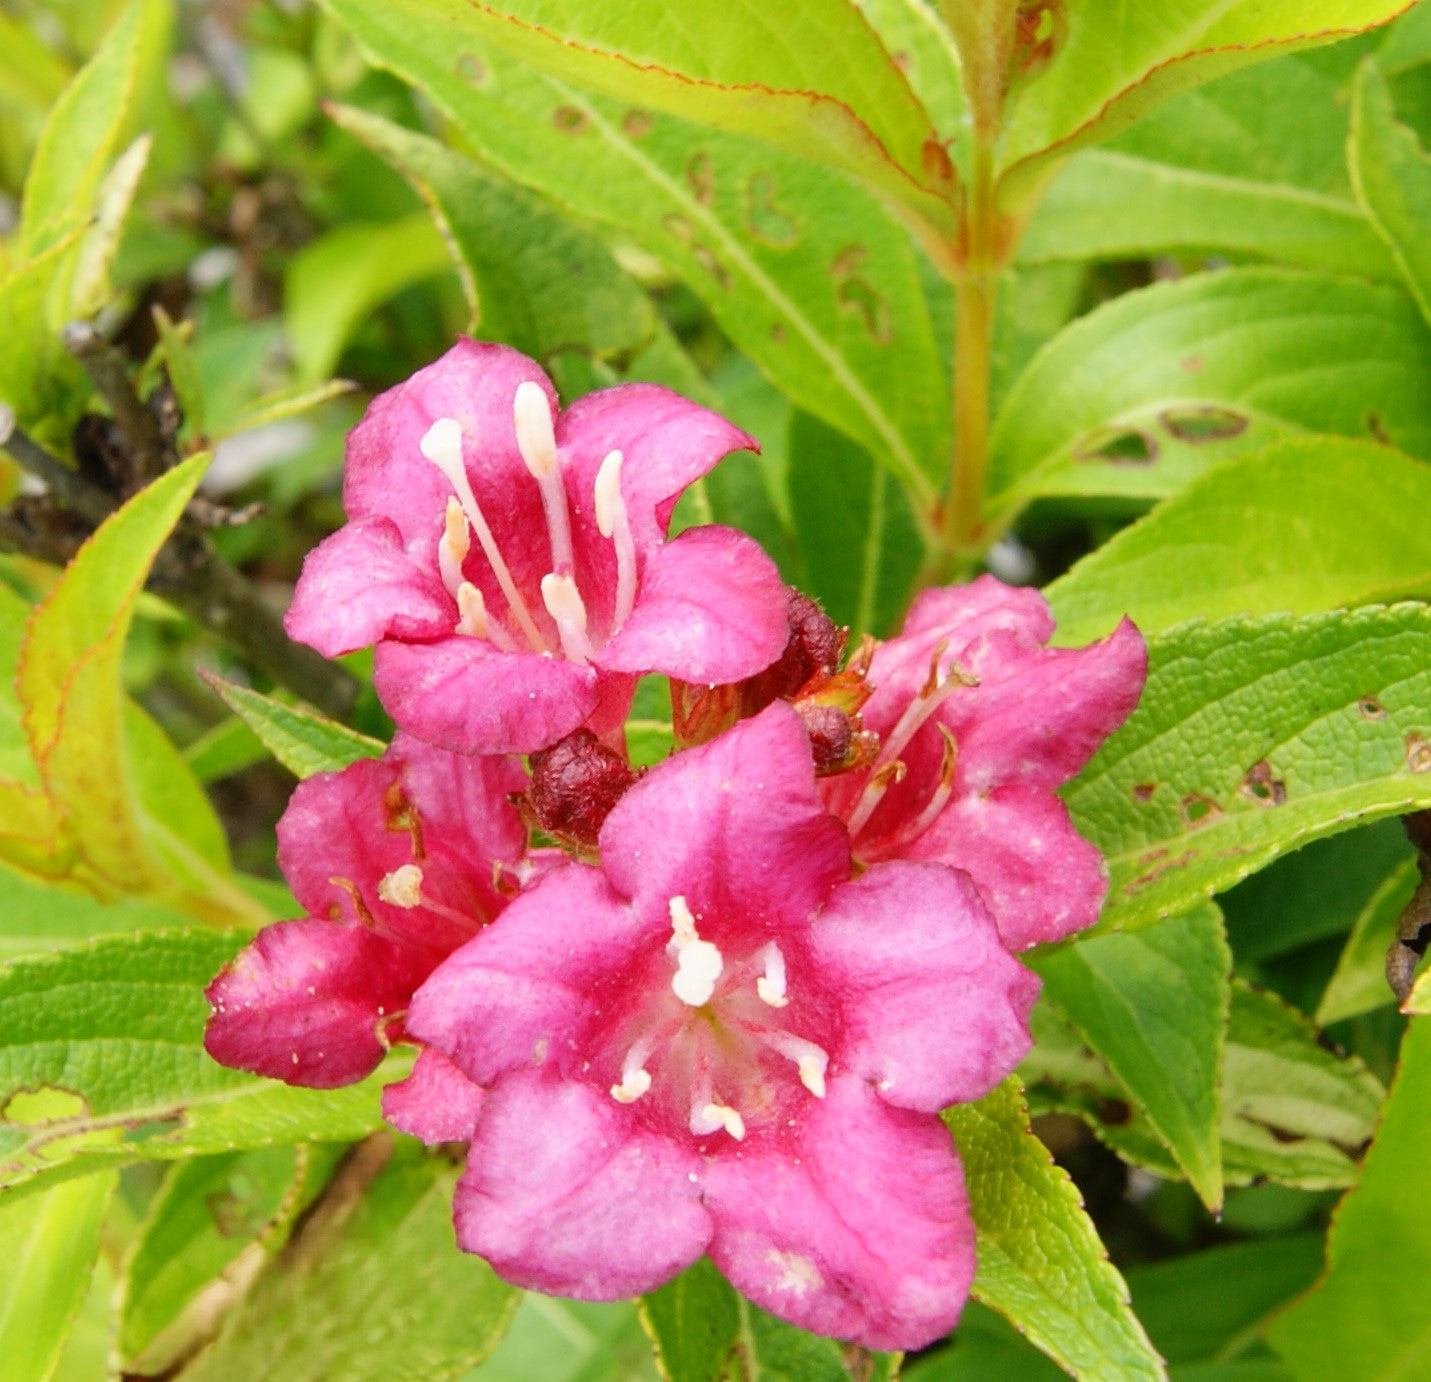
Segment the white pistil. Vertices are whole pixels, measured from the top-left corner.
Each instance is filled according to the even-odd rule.
[[[826,1093],[826,1073],[829,1061],[828,1053],[816,1044],[787,1032],[769,1031],[760,1034],[760,1040],[784,1057],[796,1064],[801,1083],[816,1097],[824,1099]]]
[[[731,1106],[710,1102],[693,1109],[689,1125],[692,1133],[698,1136],[707,1136],[722,1128],[737,1141],[743,1140],[746,1132],[744,1121],[739,1112]]]
[[[379,900],[406,910],[414,908],[421,904],[421,886],[423,879],[422,871],[417,865],[409,863],[401,866],[384,876],[378,883],[377,890]]]
[[[546,644],[503,559],[471,487],[462,457],[462,431],[460,423],[454,418],[444,417],[436,420],[418,443],[421,453],[441,471],[451,484],[467,520],[470,524],[507,602],[512,617],[523,632],[533,650],[539,652],[547,651]]]
[[[671,897],[668,905],[672,923],[673,937],[666,951],[676,962],[678,968],[671,981],[672,991],[689,1007],[702,1007],[711,1000],[723,971],[724,961],[720,950],[712,943],[700,939],[695,928],[695,920],[682,895]]]
[[[557,626],[564,656],[571,662],[585,664],[593,651],[587,634],[587,614],[584,603],[573,578],[567,574],[550,573],[542,578],[541,591],[545,606]]]
[[[566,492],[559,467],[550,404],[545,391],[535,381],[525,381],[517,387],[514,399],[514,422],[518,448],[524,462],[540,488],[550,541],[553,571],[569,572],[573,565],[573,552]]]
[[[447,501],[443,534],[439,541],[439,566],[442,579],[447,590],[457,599],[457,593],[464,581],[462,566],[470,548],[470,530],[460,502],[455,496],[450,496]]]
[[[630,614],[634,605],[636,585],[636,555],[634,539],[620,486],[623,457],[621,450],[612,450],[603,460],[596,476],[594,501],[597,525],[602,536],[614,543],[617,566],[617,589],[613,617],[612,632],[618,630]]]
[[[756,992],[761,1001],[772,1008],[782,1008],[788,1005],[786,969],[783,954],[775,943],[771,942],[762,951],[764,973],[756,980]]]

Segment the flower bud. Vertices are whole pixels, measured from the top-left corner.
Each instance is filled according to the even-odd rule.
[[[639,776],[621,755],[601,744],[594,733],[585,728],[577,730],[547,749],[530,757],[531,787],[515,801],[526,820],[578,853],[595,852],[599,830],[616,803]]]

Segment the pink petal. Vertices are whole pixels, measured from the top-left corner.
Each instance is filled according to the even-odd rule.
[[[934,642],[949,637],[951,651],[957,658],[962,651],[998,629],[1013,633],[1029,646],[1046,644],[1056,626],[1046,600],[1037,589],[1007,586],[990,575],[983,575],[964,585],[928,588],[914,599],[899,638],[914,640],[928,634]]]
[[[1095,923],[1107,889],[1107,869],[1097,848],[1077,834],[1060,799],[1038,789],[1010,785],[983,796],[972,795],[954,801],[932,827],[905,849],[905,857],[940,861],[965,871],[972,877],[997,924],[1005,946],[1014,951],[1062,939]]]
[[[706,744],[680,753],[654,768],[619,801],[600,832],[603,866],[616,891],[664,910],[670,898],[681,894],[696,916],[770,929],[802,926],[849,871],[848,839],[842,826],[822,810],[815,794],[809,740],[796,713],[778,702]]]
[[[331,657],[371,645],[383,637],[426,639],[450,633],[457,619],[456,606],[436,574],[437,519],[431,516],[433,559],[430,567],[423,566],[404,551],[398,528],[384,516],[351,522],[319,544],[306,557],[284,625],[289,635]]]
[[[775,565],[754,540],[729,528],[692,528],[653,553],[644,570],[632,614],[597,659],[602,667],[634,673],[657,672],[693,683],[730,683],[761,672],[780,656],[789,637],[785,588]]]
[[[974,1230],[952,1141],[937,1117],[894,1108],[875,1098],[861,1079],[836,1079],[801,1131],[798,1157],[776,1149],[715,1158],[706,1171],[706,1200],[716,1228],[709,1255],[734,1286],[759,1306],[803,1328],[877,1349],[918,1349],[948,1333],[957,1322],[975,1271]]]
[[[484,1091],[434,1049],[426,1047],[419,1055],[412,1072],[407,1079],[387,1086],[382,1093],[382,1115],[389,1123],[429,1144],[471,1141],[484,1099]]]
[[[219,1063],[313,1088],[331,1088],[361,1080],[377,1066],[388,1047],[378,1032],[401,1010],[426,973],[427,963],[358,925],[305,919],[267,926],[205,990],[213,1012],[205,1032],[205,1049]]]
[[[404,730],[418,738],[457,752],[483,754],[534,751],[553,743],[581,725],[600,700],[597,671],[561,659],[528,653],[503,653],[481,638],[453,637],[426,644],[379,643],[375,660],[375,686],[386,709]]]
[[[578,1043],[601,1001],[595,996],[631,967],[632,957],[659,946],[670,927],[663,910],[644,920],[613,894],[600,870],[575,864],[549,871],[476,938],[441,964],[412,999],[407,1029],[451,1058],[469,1077],[486,1086],[508,1071],[549,1061],[565,1067],[580,1058]]]
[[[1016,1066],[1030,1047],[1027,1018],[1039,990],[1039,980],[1009,956],[972,883],[964,876],[939,865],[876,864],[853,883],[837,889],[809,932],[810,953],[823,980],[842,993],[846,1033],[839,1067],[872,1083],[886,1102],[933,1114],[949,1104],[981,1098]]]
[[[662,1284],[700,1256],[711,1236],[711,1221],[699,1198],[700,1159],[692,1152],[635,1127],[630,1111],[596,1089],[527,1069],[507,1076],[489,1092],[454,1202],[458,1244],[486,1259],[505,1279],[521,1287],[590,1300],[613,1300],[640,1294]]]

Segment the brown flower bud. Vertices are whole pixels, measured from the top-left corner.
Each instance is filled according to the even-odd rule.
[[[621,755],[603,745],[589,729],[579,729],[546,750],[529,757],[532,779],[528,791],[515,800],[526,821],[581,854],[594,853],[600,828],[613,807],[639,775]]]

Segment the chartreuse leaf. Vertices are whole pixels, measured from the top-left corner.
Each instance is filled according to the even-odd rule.
[[[168,1159],[305,1140],[352,1140],[380,1125],[378,1098],[382,1083],[406,1074],[411,1057],[397,1052],[368,1081],[327,1092],[292,1087],[218,1066],[202,1049],[207,1010],[203,988],[240,947],[243,937],[205,930],[107,937],[53,954],[20,959],[0,968],[0,1189],[40,1186],[109,1165],[148,1159]]]
[[[1270,1323],[1267,1338],[1298,1379],[1314,1382],[1333,1376],[1370,1381],[1423,1377],[1431,1367],[1431,1328],[1424,1313],[1424,1283],[1431,1268],[1431,1217],[1420,1211],[1416,1198],[1431,1134],[1431,1022],[1414,1018],[1403,1039],[1397,1076],[1358,1183],[1336,1211],[1329,1236],[1327,1272],[1314,1291]]]
[[[146,133],[134,141],[116,161],[98,188],[93,223],[88,228],[78,253],[65,312],[66,318],[77,319],[95,316],[108,304],[112,295],[111,271],[118,252],[125,225],[147,163],[153,142],[153,135]]]
[[[1068,1016],[1092,1050],[1102,1057],[1170,1150],[1204,1203],[1216,1212],[1222,1201],[1219,1088],[1230,999],[1231,958],[1218,909],[1208,904],[1144,930],[1085,939],[1032,960],[1044,983],[1044,992]]]
[[[515,1311],[520,1293],[500,1280],[481,1259],[454,1250],[451,1200],[459,1169],[446,1158],[428,1155],[410,1140],[395,1148],[387,1136],[364,1143],[343,1166],[297,1232],[226,1321],[216,1343],[184,1373],[196,1382],[280,1376],[342,1378],[346,1382],[440,1382],[461,1377],[495,1348]]]
[[[1048,163],[1077,147],[1105,138],[1178,92],[1284,52],[1325,43],[1384,24],[1409,7],[1407,0],[1194,0],[1175,6],[1151,5],[1130,9],[1093,0],[1069,0],[1056,11],[1051,30],[1052,53],[1046,64],[1015,87],[999,152],[1001,170],[1011,196],[1033,186]]]
[[[685,123],[645,107],[582,94],[494,49],[466,39],[432,11],[373,0],[324,0],[374,59],[421,89],[459,124],[466,146],[489,165],[583,219],[611,227],[671,268],[701,297],[736,347],[758,364],[798,405],[860,442],[901,480],[921,515],[932,510],[947,460],[951,430],[946,363],[934,322],[953,321],[948,287],[929,283],[928,265],[897,218],[872,193],[848,180],[770,145]]]
[[[361,759],[380,757],[386,745],[308,709],[285,704],[266,695],[210,675],[205,679],[281,763],[302,780],[319,772],[335,772]]]
[[[1314,1020],[1323,1026],[1390,1005],[1395,999],[1386,979],[1386,954],[1396,933],[1396,922],[1413,895],[1419,875],[1414,859],[1406,858],[1396,865],[1358,913],[1340,957],[1318,1005]]]
[[[839,1343],[802,1331],[760,1310],[738,1294],[708,1259],[702,1259],[668,1284],[642,1298],[641,1317],[656,1349],[662,1375],[669,1382],[720,1382],[735,1375],[747,1382],[849,1382],[853,1372],[862,1382],[895,1377],[899,1355],[873,1354],[857,1349],[857,1360]],[[849,1365],[856,1360],[859,1371]]]
[[[0,1200],[0,1259],[6,1266],[0,1277],[0,1350],[6,1382],[43,1382],[52,1375],[73,1318],[85,1296],[100,1246],[100,1232],[118,1176],[109,1170],[59,1184],[26,1198]]]
[[[1099,927],[1104,931],[1138,927],[1180,911],[1255,871],[1291,848],[1356,823],[1431,805],[1431,607],[1404,605],[1331,615],[1279,616],[1188,624],[1150,641],[1150,673],[1139,707],[1065,793],[1075,824],[1102,849],[1110,866],[1110,888]]]
[[[635,1302],[590,1303],[532,1293],[521,1293],[515,1316],[497,1348],[481,1366],[480,1382],[528,1382],[536,1377],[546,1382],[659,1382],[650,1339],[643,1328]]]
[[[1220,1132],[1224,1181],[1231,1186],[1267,1180],[1311,1191],[1346,1186],[1355,1178],[1358,1152],[1372,1134],[1384,1090],[1359,1059],[1325,1050],[1308,1020],[1276,997],[1235,980],[1223,1065]],[[1059,1111],[1081,1115],[1099,1137],[1128,1161],[1174,1179],[1180,1170],[1145,1117],[1104,1063],[1088,1051],[1077,1034],[1049,1004],[1039,1004],[1033,1019],[1037,1045],[1020,1070],[1031,1083],[1030,1098],[1038,1112]]]
[[[658,0],[638,0],[615,8],[598,0],[504,0],[498,4],[460,3],[454,0],[402,0],[388,5],[398,23],[436,18],[452,32],[453,45],[489,44],[556,78],[620,100],[777,145],[798,156],[855,174],[947,235],[956,224],[948,200],[953,172],[925,111],[857,7],[846,0],[804,0],[773,7],[746,0],[719,7],[686,6],[678,23]]]
[[[1234,73],[1179,96],[1097,148],[1080,151],[1062,168],[1038,206],[1017,254],[1025,262],[1071,258],[1128,259],[1168,253],[1219,252],[1253,256],[1308,268],[1396,280],[1395,264],[1357,204],[1347,176],[1345,154],[1348,125],[1346,87],[1356,59],[1349,44],[1320,51],[1311,57],[1294,54]]]
[[[978,1233],[978,1271],[973,1289],[974,1297],[1006,1316],[1025,1335],[1070,1372],[1116,1382],[1166,1376],[1160,1360],[1129,1306],[1126,1285],[1110,1262],[1072,1182],[1029,1130],[1027,1110],[1018,1078],[1011,1076],[981,1101],[947,1109],[944,1116],[955,1137],[964,1167],[971,1211]]]
[[[174,1365],[217,1314],[221,1295],[225,1306],[243,1295],[268,1259],[282,1246],[296,1218],[322,1189],[345,1150],[341,1144],[301,1144],[193,1158],[175,1165],[168,1173],[126,1255],[115,1306],[119,1322],[117,1343],[126,1371],[158,1376]]]
[[[1303,431],[1381,439],[1419,456],[1431,456],[1431,399],[1423,385],[1431,366],[1431,334],[1406,295],[1388,286],[1267,268],[1246,268],[1198,275],[1128,293],[1074,322],[1038,353],[1003,402],[991,439],[990,513],[1005,516],[1034,496],[1052,494],[1166,497],[1221,458]]]
[[[47,304],[83,235],[83,224],[73,224],[44,250],[0,276],[0,318],[7,326],[0,334],[0,403],[11,407],[20,426],[29,427],[50,413],[67,381],[77,378],[80,366],[61,349],[47,319]]]
[[[311,384],[330,376],[354,330],[378,307],[403,288],[450,268],[446,246],[427,213],[421,212],[391,222],[339,225],[300,250],[290,262],[285,275],[284,319],[294,361],[301,379]]]
[[[966,114],[958,50],[952,35],[934,9],[923,0],[859,0],[859,9],[917,97],[942,141],[950,141],[959,134]]]
[[[1431,246],[1426,229],[1431,222],[1431,162],[1413,130],[1398,122],[1388,82],[1373,59],[1366,59],[1358,72],[1353,90],[1351,139],[1348,146],[1349,162],[1357,197],[1379,235],[1384,239],[1424,317],[1431,322]]]
[[[1431,594],[1431,535],[1423,516],[1431,511],[1431,466],[1374,443],[1316,436],[1279,443],[1261,452],[1231,458],[1192,480],[1186,488],[1087,556],[1046,591],[1058,620],[1058,641],[1079,645],[1109,632],[1126,613],[1148,635],[1189,619],[1285,611],[1300,614],[1376,601]]]

